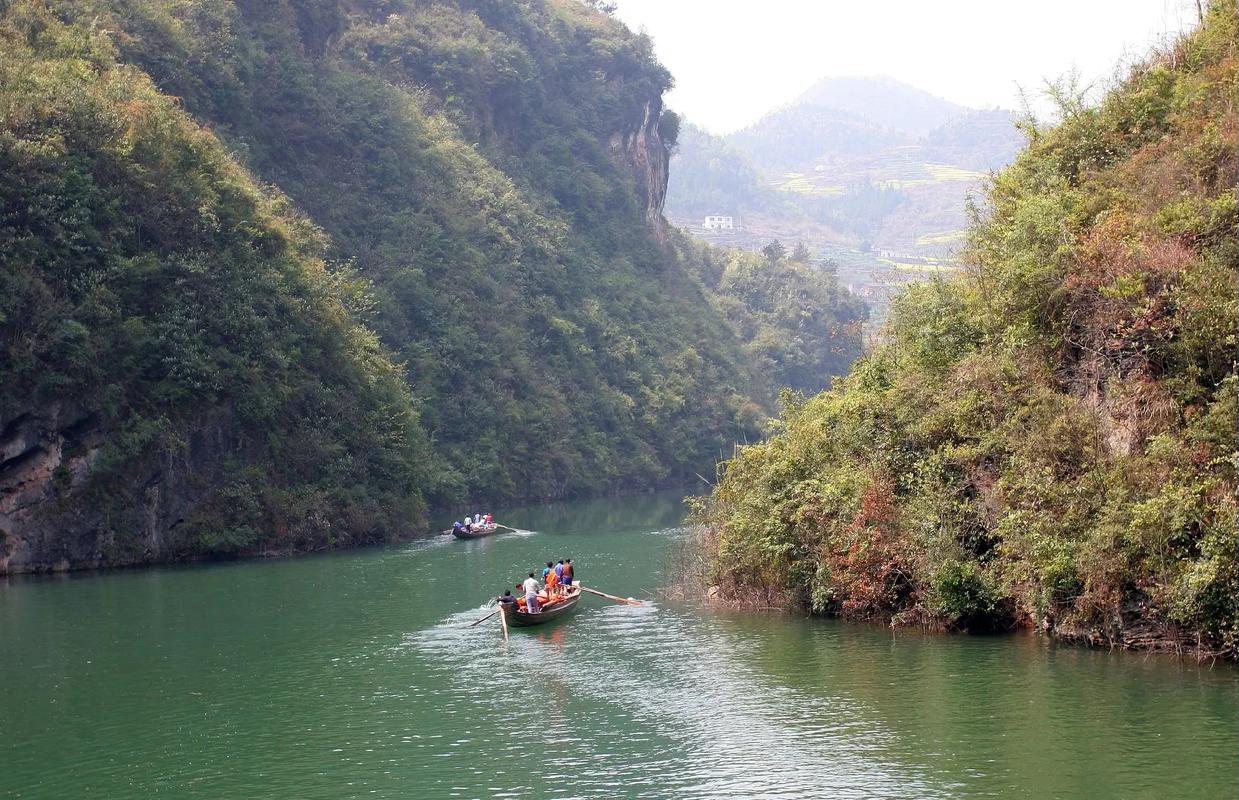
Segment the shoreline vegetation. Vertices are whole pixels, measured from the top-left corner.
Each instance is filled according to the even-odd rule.
[[[1239,643],[1239,546],[1236,542],[1236,114],[1236,8],[1234,0],[1214,0],[1202,25],[1142,63],[1095,105],[1067,82],[1051,87],[1062,119],[1052,127],[1026,119],[1027,148],[1013,165],[992,178],[969,231],[961,274],[909,287],[894,303],[885,341],[827,391],[809,398],[785,395],[782,414],[766,441],[737,449],[710,495],[695,501],[692,519],[700,526],[685,570],[715,602],[787,608],[843,618],[973,633],[1033,628],[1064,640],[1111,647],[1167,651],[1234,661]]]

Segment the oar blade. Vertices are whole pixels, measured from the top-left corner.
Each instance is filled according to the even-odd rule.
[[[580,589],[583,591],[615,601],[627,604],[640,606],[644,604],[640,601],[630,598],[625,598],[603,592],[578,584]]]

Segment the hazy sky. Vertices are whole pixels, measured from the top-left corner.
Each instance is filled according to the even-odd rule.
[[[1046,78],[1059,76],[1076,67],[1085,81],[1109,80],[1117,63],[1147,54],[1151,46],[1168,34],[1196,24],[1195,0],[617,0],[619,17],[634,29],[644,29],[653,37],[657,55],[676,77],[676,87],[668,96],[668,105],[713,132],[724,133],[743,127],[771,109],[789,101],[821,77],[886,74],[957,103],[980,107],[1018,108],[1017,84],[1038,91]]]

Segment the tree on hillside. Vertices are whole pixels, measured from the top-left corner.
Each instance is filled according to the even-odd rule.
[[[762,253],[771,264],[777,263],[783,259],[786,255],[786,249],[777,239],[772,241],[762,249]]]

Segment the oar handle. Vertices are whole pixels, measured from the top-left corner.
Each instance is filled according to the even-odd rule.
[[[643,602],[633,599],[625,598],[609,594],[578,584],[579,588],[583,591],[615,601],[632,605],[643,605]]]

